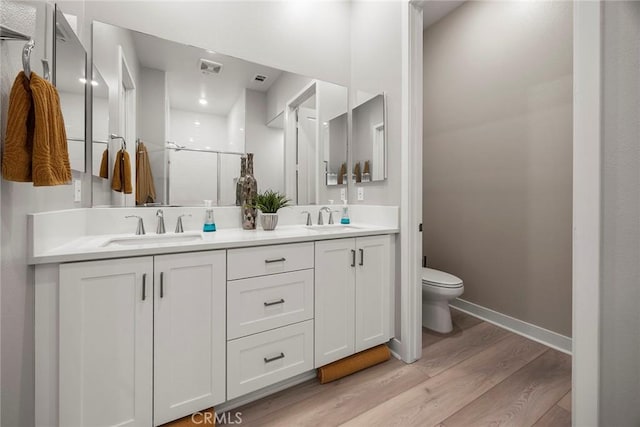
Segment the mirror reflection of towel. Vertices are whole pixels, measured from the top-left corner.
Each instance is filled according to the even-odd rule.
[[[117,152],[114,168],[113,177],[111,185],[112,190],[119,192],[123,192],[126,194],[132,194],[131,171],[130,156],[123,148]]]
[[[152,172],[149,161],[146,147],[143,142],[139,142],[136,154],[136,204],[141,205],[148,203],[154,203],[156,199],[156,192]]]
[[[103,153],[102,155],[100,167],[99,176],[102,178],[108,179],[108,147]]]

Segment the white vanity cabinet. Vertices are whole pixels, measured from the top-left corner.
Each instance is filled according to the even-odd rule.
[[[392,321],[391,317],[393,302],[394,260],[393,236],[383,235],[378,236],[320,241],[315,243],[315,367],[319,367],[355,353],[385,342],[392,338]]]
[[[227,398],[232,399],[282,381],[313,369],[313,332],[314,303],[313,290],[314,244],[308,243],[278,245],[228,250],[228,277],[234,279],[227,282],[228,305],[227,328]]]
[[[73,263],[60,265],[59,324],[59,421],[57,425],[63,426],[116,425],[121,426],[148,426],[152,425],[153,368],[153,257],[145,257],[119,260]]]
[[[110,425],[139,426],[159,425],[225,401],[225,375],[226,251],[210,251],[137,258],[60,264],[60,333],[59,426]]]
[[[154,425],[159,425],[213,406],[225,401],[225,374],[226,258],[225,251],[201,252],[154,256],[154,350],[153,354],[154,368]]]

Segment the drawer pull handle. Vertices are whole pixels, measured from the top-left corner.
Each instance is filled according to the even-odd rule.
[[[265,260],[265,263],[267,264],[281,262],[287,261],[285,257],[280,257],[282,258],[274,259],[269,259]]]
[[[360,255],[360,260],[359,265],[362,266],[364,265],[364,251],[363,249],[359,249]]]
[[[265,363],[269,363],[283,358],[285,357],[284,353],[281,352],[279,355],[271,358],[266,358],[265,356],[264,361]]]
[[[282,304],[286,301],[285,300],[281,298],[282,299],[276,300],[278,301],[264,302],[264,306],[266,307],[275,305]]]
[[[351,267],[355,267],[356,263],[356,251],[352,249],[351,251],[352,257]]]
[[[145,301],[146,297],[146,278],[147,274],[145,272],[142,277],[142,301]]]

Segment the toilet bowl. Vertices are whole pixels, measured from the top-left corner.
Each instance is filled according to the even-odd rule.
[[[448,333],[452,331],[452,326],[451,313],[449,307],[449,302],[463,294],[464,288],[462,280],[452,274],[429,268],[422,268],[422,323],[424,327],[440,333]]]

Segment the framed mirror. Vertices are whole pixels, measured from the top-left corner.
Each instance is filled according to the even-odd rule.
[[[352,140],[353,153],[352,158],[353,164],[351,170],[352,178],[355,183],[362,183],[380,181],[387,179],[387,143],[385,99],[384,93],[369,97],[352,109],[352,121],[353,125]]]
[[[59,95],[62,113],[63,114],[68,144],[68,150],[71,169],[80,172],[85,172],[86,168],[85,161],[86,138],[85,131],[85,105],[87,81],[86,76],[86,53],[80,41],[60,8],[56,4],[55,11],[53,64],[52,82],[56,87]],[[72,20],[76,17],[70,16]]]
[[[282,70],[229,56],[211,50],[190,46],[112,25],[94,21],[92,26],[94,67],[101,75],[107,89],[109,150],[108,155],[109,183],[115,163],[115,153],[123,149],[124,140],[131,160],[132,195],[122,194],[105,185],[94,185],[94,201],[111,199],[111,205],[202,205],[204,200],[212,200],[216,206],[236,205],[236,186],[240,176],[241,157],[253,152],[253,168],[260,192],[269,189],[282,192],[298,204],[326,203],[328,187],[327,172],[347,162],[347,128],[334,119],[347,113],[347,88]],[[93,109],[103,101],[95,90],[94,86]],[[151,181],[153,191],[139,189],[142,181],[146,189]],[[291,114],[296,108],[307,116]],[[313,95],[301,100],[313,87]],[[293,132],[299,126],[301,133]]]

